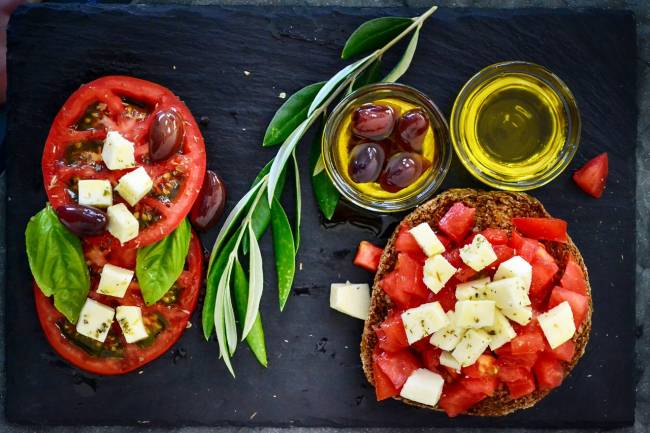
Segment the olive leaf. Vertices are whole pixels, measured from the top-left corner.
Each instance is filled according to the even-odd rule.
[[[307,113],[310,106],[316,95],[326,82],[318,82],[307,86],[301,89],[289,97],[277,111],[267,128],[263,141],[263,147],[278,145],[284,142],[296,127],[307,118]]]
[[[239,260],[234,261],[233,276],[233,290],[236,313],[240,326],[240,331],[246,314],[247,302],[249,290],[249,283],[245,272]],[[267,367],[268,364],[264,332],[260,313],[258,313],[253,326],[246,338],[246,341],[251,350],[258,361],[262,366]]]
[[[302,199],[301,188],[300,175],[298,163],[296,155],[294,149],[293,157],[295,180],[295,190],[296,212],[295,218],[294,239],[294,244],[296,255],[299,249],[300,241],[301,215],[302,209]]]
[[[342,51],[341,58],[348,59],[354,56],[379,49],[383,46],[406,30],[413,21],[412,19],[401,17],[380,17],[364,23],[355,30],[348,39]]]
[[[340,198],[340,194],[325,171],[320,171],[319,173],[310,176],[313,191],[318,205],[324,217],[328,220],[332,218]],[[309,162],[310,172],[314,172],[319,159],[322,159],[321,152],[320,134],[318,134],[312,144],[310,154]],[[322,124],[319,132],[322,132]]]
[[[354,91],[366,85],[376,83],[381,80],[382,60],[377,59],[354,80],[351,86],[351,90]]]
[[[248,225],[249,235],[249,270],[250,274],[249,285],[249,290],[246,313],[242,333],[242,340],[244,340],[253,327],[259,308],[261,298],[263,291],[263,260],[257,239],[252,231],[252,227]]]
[[[278,200],[275,198],[271,208],[272,216],[272,231],[275,257],[278,286],[279,300],[280,310],[283,310],[291,290],[295,273],[295,245],[290,223],[284,210]]]
[[[382,81],[385,82],[394,82],[400,79],[403,74],[408,70],[412,61],[415,51],[417,47],[421,26],[420,24],[414,32],[408,45],[403,55],[399,61],[391,71]]]
[[[225,307],[225,293],[230,290],[230,280],[233,261],[228,261],[224,270],[219,279],[217,290],[214,314],[214,320],[219,348],[220,354],[233,378],[235,375],[230,359],[231,359],[229,347],[228,338],[233,332],[228,329],[230,323],[226,320]]]

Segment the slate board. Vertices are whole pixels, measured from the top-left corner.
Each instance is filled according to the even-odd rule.
[[[358,344],[363,323],[328,309],[329,282],[346,280],[369,281],[371,276],[351,264],[354,248],[361,239],[380,241],[373,232],[347,224],[323,228],[308,185],[304,185],[303,238],[294,292],[283,315],[277,311],[269,238],[264,241],[267,287],[262,306],[270,358],[267,371],[257,365],[247,348],[241,347],[234,362],[239,377],[234,381],[217,358],[217,344],[202,341],[199,315],[174,349],[136,374],[107,378],[84,374],[59,359],[44,340],[36,318],[22,232],[30,215],[38,211],[45,201],[39,162],[50,122],[68,95],[82,83],[106,74],[128,74],[165,84],[184,99],[197,118],[209,117],[203,128],[208,148],[208,165],[220,172],[229,187],[231,207],[275,150],[259,147],[264,128],[282,101],[276,96],[330,76],[342,65],[338,54],[348,34],[366,19],[380,15],[414,15],[420,12],[408,9],[256,8],[42,5],[21,8],[12,18],[9,33],[8,234],[7,337],[7,416],[11,422],[46,424],[109,424],[315,426],[450,426],[607,427],[633,423],[634,401],[633,379],[635,240],[635,22],[632,14],[598,11],[576,13],[559,10],[439,10],[425,26],[413,65],[404,80],[431,96],[447,115],[462,84],[476,71],[500,60],[521,59],[545,65],[565,80],[578,99],[583,121],[582,145],[570,168],[552,184],[533,192],[555,216],[568,220],[571,233],[589,265],[595,305],[594,327],[587,353],[564,385],[532,409],[497,419],[463,417],[451,420],[440,414],[411,408],[394,401],[377,403],[361,372]],[[569,174],[602,150],[610,153],[610,177],[604,197],[596,201],[579,192]],[[459,186],[480,187],[455,159],[444,188]],[[300,151],[303,180],[307,179],[305,142]],[[215,231],[203,240],[210,246]]]

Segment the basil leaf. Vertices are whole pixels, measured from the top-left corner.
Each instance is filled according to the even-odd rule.
[[[352,84],[352,92],[366,85],[379,82],[381,79],[381,75],[382,63],[380,59],[374,61],[371,65],[358,76]]]
[[[174,231],[161,240],[153,244],[140,248],[137,253],[136,264],[136,274],[142,295],[145,302],[150,305],[161,299],[179,277],[183,270],[189,248],[191,233],[189,222],[185,218]]]
[[[52,207],[48,203],[46,207],[30,219],[25,232],[27,256],[32,275],[43,294],[47,296],[54,296],[54,306],[71,322],[76,324],[80,311],[84,304],[90,289],[90,278],[80,239],[71,232],[61,223]]]
[[[234,262],[233,275],[233,291],[235,308],[237,317],[241,330],[243,326],[243,321],[245,320],[249,286],[248,280],[244,270],[238,259]],[[260,313],[258,312],[256,319],[249,333],[246,337],[246,341],[251,350],[258,361],[262,366],[267,367],[268,363],[266,349],[264,333]]]
[[[274,199],[273,206],[271,207],[272,219],[272,232],[278,284],[279,300],[280,311],[283,310],[291,290],[295,273],[295,249],[293,236],[290,223],[284,210],[278,200]]]
[[[412,61],[415,51],[417,47],[421,25],[416,28],[416,29],[403,55],[399,61],[395,66],[391,72],[381,81],[386,82],[394,82],[400,79],[404,73],[408,70]]]
[[[413,23],[413,19],[401,17],[380,17],[366,22],[357,28],[347,40],[341,55],[341,59],[348,59],[354,56],[376,50],[381,48],[405,30],[409,25]]]
[[[289,97],[277,111],[267,128],[263,141],[263,147],[278,145],[284,142],[295,128],[307,118],[307,111],[314,98],[325,82],[319,82],[307,86],[301,89]]]
[[[325,170],[311,176],[312,189],[319,207],[322,213],[327,220],[331,219],[335,211],[340,198],[340,194],[332,182]],[[323,126],[321,125],[319,132],[313,142],[311,148],[309,161],[310,173],[313,173],[319,159],[321,159],[321,139]]]

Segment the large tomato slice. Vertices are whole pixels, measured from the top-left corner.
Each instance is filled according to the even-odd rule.
[[[565,243],[567,242],[567,224],[564,220],[553,218],[545,218],[523,217],[521,218],[513,218],[512,221],[517,230],[526,236],[534,239],[554,241]]]
[[[132,282],[123,299],[101,295],[95,292],[98,282],[98,269],[107,262],[131,267],[135,266],[135,255],[130,253],[125,249],[104,249],[105,245],[85,242],[86,259],[90,262],[92,287],[88,296],[108,306],[129,305],[140,306],[149,335],[147,339],[129,345],[124,339],[118,323],[114,321],[105,342],[101,343],[76,333],[75,326],[69,322],[55,309],[52,299],[44,296],[39,288],[34,283],[34,291],[38,316],[47,340],[58,354],[73,365],[95,374],[110,375],[123,374],[137,369],[162,355],[180,338],[197,303],[201,285],[203,261],[202,249],[198,237],[194,234],[191,241],[185,269],[175,284],[159,302],[149,306],[145,305],[136,280]],[[122,261],[116,260],[118,256]]]
[[[115,130],[135,144],[136,166],[143,166],[155,184],[152,191],[135,205],[131,210],[140,223],[140,235],[126,244],[130,248],[135,248],[156,242],[170,233],[189,212],[202,186],[206,164],[205,145],[197,124],[191,113],[184,103],[168,89],[152,82],[124,76],[106,76],[82,86],[69,97],[52,123],[43,154],[42,165],[45,189],[49,200],[54,208],[64,204],[77,203],[77,181],[81,179],[108,179],[115,187],[120,177],[133,169],[111,171],[102,163],[101,150],[108,130]],[[154,162],[149,158],[149,131],[157,112],[175,110],[183,120],[183,140],[179,150],[166,160]],[[114,203],[123,202],[119,195],[114,192]]]

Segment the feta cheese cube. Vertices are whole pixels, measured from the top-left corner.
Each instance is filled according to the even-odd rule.
[[[409,400],[434,407],[437,404],[441,396],[444,383],[444,379],[438,374],[423,368],[414,371],[407,379],[400,392],[400,396]]]
[[[106,264],[102,269],[100,280],[97,290],[97,293],[114,297],[123,298],[134,275],[134,271],[126,269],[110,264]]]
[[[525,325],[529,323],[532,319],[532,306],[523,306],[525,307],[505,308],[501,309],[501,312],[509,319],[521,325]]]
[[[532,277],[532,267],[526,260],[519,256],[515,256],[500,264],[494,276],[494,281],[508,278],[517,277],[522,280],[527,290],[530,288]]]
[[[139,228],[139,223],[123,202],[110,207],[107,209],[108,221],[108,231],[122,243],[122,244],[138,236]]]
[[[131,171],[120,178],[116,190],[131,206],[135,206],[153,187],[153,182],[144,167],[140,167],[135,170]]]
[[[479,300],[475,301],[465,300],[456,302],[455,307],[455,318],[457,326],[463,328],[480,328],[493,326],[494,322],[496,306],[495,302],[490,300]]]
[[[473,300],[486,299],[493,300],[494,292],[486,287],[490,282],[490,277],[484,277],[479,279],[463,283],[457,284],[455,295],[458,300]]]
[[[550,310],[538,316],[538,321],[551,348],[554,349],[572,338],[576,330],[572,311],[569,303],[565,301]]]
[[[110,207],[113,203],[112,187],[110,181],[106,180],[99,180],[92,179],[88,180],[78,180],[78,204],[83,205],[97,207]]]
[[[370,289],[368,284],[351,284],[349,281],[345,283],[335,283],[331,284],[330,301],[330,307],[335,310],[353,317],[363,320],[367,320],[370,304]]]
[[[85,303],[81,310],[76,327],[77,332],[85,336],[101,342],[105,341],[111,326],[115,314],[115,310],[88,297]]]
[[[430,339],[430,343],[435,346],[447,351],[453,350],[462,337],[465,331],[463,328],[457,327],[455,319],[455,315],[453,311],[448,311],[447,316],[449,320],[449,324],[445,327],[435,332]]]
[[[480,271],[495,261],[497,257],[489,241],[481,234],[477,234],[470,244],[466,245],[460,249],[460,256],[464,263],[477,272]]]
[[[425,254],[429,257],[445,252],[445,247],[431,228],[429,224],[425,222],[409,230],[410,234],[414,237],[416,241]]]
[[[451,353],[447,351],[442,351],[439,358],[440,365],[442,365],[451,368],[460,374],[461,368],[461,364],[455,359]]]
[[[490,340],[490,336],[483,330],[469,329],[465,334],[452,353],[452,356],[464,367],[474,364],[482,353],[485,351],[489,344]]]
[[[124,336],[127,343],[133,343],[144,339],[148,337],[148,334],[143,321],[141,308],[137,306],[118,306],[116,310],[116,318],[122,330]]]
[[[425,337],[443,328],[449,324],[449,320],[439,302],[435,302],[423,304],[417,307],[406,310],[401,314],[401,318],[407,337],[408,343],[412,344]]]
[[[450,264],[442,255],[437,255],[426,259],[423,271],[423,280],[426,286],[434,293],[438,293],[445,285],[450,278],[456,273],[457,269]]]
[[[490,336],[490,341],[489,345],[491,350],[495,350],[507,343],[517,336],[516,332],[511,325],[508,319],[497,309],[495,312],[494,326],[484,329]]]
[[[494,281],[487,286],[493,291],[496,304],[500,309],[511,310],[527,306],[531,304],[528,294],[528,290],[525,286],[524,282],[518,277],[513,277]]]
[[[135,156],[134,143],[126,139],[118,131],[109,131],[104,141],[102,152],[102,158],[106,166],[111,170],[118,170],[135,167]]]

